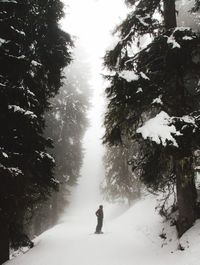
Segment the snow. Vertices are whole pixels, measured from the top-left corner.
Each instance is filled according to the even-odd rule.
[[[51,163],[55,163],[55,159],[49,154],[45,152],[41,151],[36,151],[36,152],[39,156],[41,159],[46,158],[47,158],[53,162]]]
[[[166,146],[169,142],[173,145],[177,147],[178,147],[178,145],[175,139],[172,135],[180,135],[180,132],[177,131],[174,125],[170,125],[171,121],[171,118],[166,112],[162,111],[153,118],[149,120],[141,127],[137,129],[137,133],[141,133],[143,138],[146,139],[150,138],[153,141],[164,146]]]
[[[147,77],[145,73],[141,72],[140,73],[140,74],[143,79],[150,80],[149,77]]]
[[[30,77],[35,77],[35,73],[33,71],[29,71],[29,74],[32,76]]]
[[[199,265],[200,229],[200,221],[197,221],[193,227],[178,241],[176,231],[174,226],[170,226],[168,222],[164,221],[155,210],[157,203],[156,197],[149,195],[135,203],[131,208],[109,205],[104,206],[105,217],[103,230],[105,234],[99,235],[92,234],[95,228],[96,222],[94,214],[95,209],[90,209],[88,216],[83,216],[79,219],[74,216],[68,217],[65,223],[61,223],[52,229],[47,231],[35,239],[35,247],[25,253],[4,264],[7,265],[67,265],[65,264],[74,265],[131,265],[135,264],[140,265],[167,265],[171,264],[176,265]],[[177,250],[180,243],[186,249],[183,251]],[[106,216],[113,210],[112,215],[109,220]],[[161,237],[161,234],[165,235],[165,239]]]
[[[8,158],[8,157],[7,153],[3,152],[2,151],[2,156],[3,154],[4,158]]]
[[[192,40],[193,38],[189,36],[185,36],[184,35],[183,40]]]
[[[16,1],[12,0],[0,0],[0,4],[1,2],[4,3],[18,3]]]
[[[38,66],[42,66],[40,65],[42,64],[34,60],[33,61],[32,59],[31,64],[36,67]]]
[[[9,110],[13,110],[14,112],[18,112],[20,113],[28,116],[32,119],[33,119],[37,118],[36,113],[35,115],[32,111],[26,110],[24,109],[19,106],[15,105],[9,105],[8,108]]]
[[[167,37],[167,42],[168,44],[172,44],[172,49],[177,48],[181,48],[180,44],[177,42],[176,41],[173,34],[171,35],[170,36],[170,37],[165,36]]]
[[[137,93],[142,93],[143,91],[144,90],[140,87],[139,87],[136,92]]]
[[[132,71],[125,70],[121,72],[120,72],[119,76],[126,80],[128,82],[137,81],[139,78],[139,76]]]
[[[185,27],[181,26],[183,27],[176,27],[174,30],[174,32],[179,31],[189,31],[192,29],[189,27]]]
[[[172,33],[168,38],[168,36],[164,36],[167,38],[167,42],[168,44],[172,44],[172,49],[177,48],[181,48],[181,45],[175,40],[174,33],[177,31],[189,31],[192,29],[188,27],[176,27]],[[185,35],[185,36],[182,37],[183,40],[192,40],[193,38],[193,37]]]
[[[152,103],[153,104],[158,104],[163,105],[162,98],[162,96],[158,96],[160,97],[155,98]]]
[[[2,38],[0,38],[0,46],[2,46],[4,44],[9,42],[9,41]]]
[[[149,23],[145,22],[146,19],[150,19],[151,17],[148,15],[144,17],[137,15],[136,16],[136,17],[140,22],[143,26],[149,27]]]
[[[14,56],[10,54],[9,53],[9,57],[14,58],[20,60],[21,59],[25,59],[27,57],[25,55],[15,56]]]
[[[74,145],[74,141],[72,137],[69,137],[69,141],[70,145]]]
[[[11,29],[12,29],[19,34],[25,36],[25,32],[18,30],[12,26],[11,25]]]
[[[61,118],[60,113],[58,110],[54,115],[55,119],[58,121],[60,121]]]
[[[21,175],[23,175],[23,173],[19,168],[15,167],[9,167],[8,169],[10,172],[11,173],[16,176]]]
[[[195,118],[191,116],[187,115],[186,115],[182,117],[181,116],[181,120],[182,120],[186,123],[192,124],[196,126]]]
[[[109,50],[107,51],[112,50],[113,50],[121,40],[119,37],[119,36],[114,35],[113,37],[112,35],[112,39],[109,44],[106,48],[106,50]]]

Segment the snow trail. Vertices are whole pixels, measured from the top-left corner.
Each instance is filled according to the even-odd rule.
[[[85,223],[84,220],[72,220],[58,225],[44,233],[35,240],[36,246],[24,254],[4,264],[8,265],[91,265],[162,265],[195,265],[199,264],[199,252],[200,240],[197,236],[200,225],[199,221],[182,239],[181,244],[185,247],[186,251],[181,251],[177,250],[178,243],[176,236],[175,228],[163,223],[162,218],[153,210],[156,205],[156,199],[149,197],[136,203],[135,205],[118,217],[108,222],[107,227],[107,232],[102,235],[96,235],[92,233],[96,222],[95,217],[91,223]],[[162,239],[159,235],[163,230],[163,226],[167,235],[167,239]],[[187,248],[188,244],[191,244],[191,248]],[[196,244],[192,244],[193,240]]]

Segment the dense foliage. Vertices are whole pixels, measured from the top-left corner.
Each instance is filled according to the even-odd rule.
[[[90,93],[88,89],[89,86],[88,81],[90,69],[84,59],[84,55],[83,51],[76,48],[74,54],[80,58],[75,60],[65,71],[67,77],[59,93],[51,102],[51,110],[46,113],[45,116],[47,126],[45,131],[45,135],[53,140],[54,147],[51,151],[56,163],[54,174],[59,182],[59,192],[55,192],[48,201],[36,205],[34,212],[34,218],[27,228],[30,235],[37,235],[56,224],[58,222],[67,206],[71,188],[75,185],[80,174],[80,169],[82,164],[83,154],[82,139],[88,124],[86,116],[89,103],[88,100]],[[79,59],[83,57],[82,61]]]
[[[61,76],[62,70],[71,60],[70,49],[71,51],[72,42],[69,35],[61,30],[58,23],[63,15],[63,4],[58,0],[38,0],[31,1],[19,0],[0,1],[0,118],[1,127],[0,132],[0,173],[1,177],[0,200],[0,204],[1,226],[3,230],[9,229],[9,237],[12,241],[13,245],[24,244],[23,239],[23,229],[22,225],[25,219],[31,215],[32,208],[34,204],[46,199],[50,194],[51,191],[57,187],[57,182],[53,175],[54,161],[53,157],[45,150],[52,145],[51,139],[46,139],[43,135],[45,124],[44,113],[49,107],[49,99],[56,94],[61,85]]]
[[[133,168],[139,178],[153,190],[165,190],[170,185],[176,184],[176,191],[178,211],[177,227],[180,235],[192,225],[196,217],[196,192],[194,180],[194,153],[199,147],[200,126],[199,121],[199,77],[200,58],[199,45],[200,37],[198,33],[189,28],[183,27],[177,27],[175,1],[167,1],[155,0],[147,1],[127,1],[135,6],[133,10],[116,30],[120,39],[113,50],[107,52],[105,59],[105,64],[110,72],[106,78],[111,82],[106,91],[109,101],[108,108],[105,118],[106,133],[104,139],[110,145],[122,143],[128,139],[131,144],[140,145],[139,149],[132,161]],[[195,12],[198,8],[197,0]]]

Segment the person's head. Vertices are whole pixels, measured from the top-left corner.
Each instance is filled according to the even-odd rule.
[[[99,208],[102,209],[103,209],[103,205],[100,205]]]

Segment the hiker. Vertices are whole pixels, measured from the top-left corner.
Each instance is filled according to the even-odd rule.
[[[97,224],[95,233],[99,234],[104,232],[101,231],[102,228],[103,222],[103,216],[104,218],[103,213],[103,207],[104,206],[100,205],[98,210],[97,210],[95,214],[96,214],[97,218]]]

